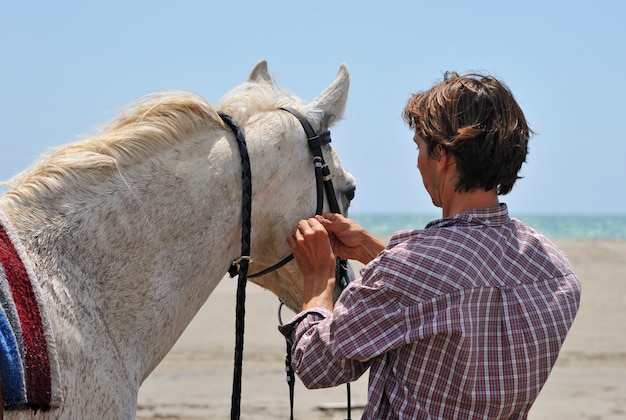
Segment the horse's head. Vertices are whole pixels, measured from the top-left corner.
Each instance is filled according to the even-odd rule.
[[[299,220],[314,216],[317,204],[316,183],[313,158],[305,132],[299,121],[280,107],[291,107],[307,119],[316,133],[323,133],[342,117],[347,99],[349,84],[349,74],[346,66],[342,64],[334,81],[309,104],[303,105],[299,99],[279,89],[270,75],[265,61],[261,61],[252,69],[248,81],[225,96],[218,105],[218,109],[232,115],[239,123],[245,133],[251,161],[253,198],[252,203],[252,232],[251,253],[254,261],[250,266],[250,273],[255,273],[270,266],[279,261],[290,253],[286,237]],[[252,280],[273,292],[292,310],[299,311],[302,304],[303,279],[294,261],[274,272]],[[340,211],[345,215],[355,190],[355,182],[352,176],[344,170],[336,153],[329,144],[321,145],[324,159],[329,168]],[[323,211],[331,211],[325,196]]]

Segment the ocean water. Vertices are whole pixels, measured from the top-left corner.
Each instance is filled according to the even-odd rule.
[[[527,225],[537,230],[551,239],[626,239],[626,215],[522,215],[510,214],[514,217],[522,221]],[[427,223],[440,217],[436,214],[382,214],[353,213],[349,216],[377,236],[390,236],[395,232],[402,229],[423,229]]]

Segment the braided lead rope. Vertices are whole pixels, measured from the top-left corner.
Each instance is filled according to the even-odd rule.
[[[247,281],[247,273],[250,260],[251,216],[252,187],[250,163],[244,134],[234,119],[227,114],[219,112],[219,115],[234,133],[239,146],[242,163],[242,227],[241,258],[236,260],[239,270],[236,305],[236,331],[233,378],[233,384],[231,402],[231,420],[236,420],[240,418],[242,371],[245,317],[245,289]]]

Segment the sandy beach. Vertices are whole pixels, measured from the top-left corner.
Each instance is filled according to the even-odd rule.
[[[582,283],[583,291],[580,311],[564,345],[556,365],[529,416],[533,420],[562,419],[625,419],[626,413],[626,241],[562,240],[556,242],[567,253]],[[236,279],[224,278],[169,354],[140,388],[137,419],[226,419],[230,417],[233,359]],[[288,389],[284,377],[285,342],[276,329],[278,302],[274,295],[250,283],[247,288],[246,321],[241,419],[289,419]],[[297,379],[295,394],[295,417],[299,419],[345,419],[346,386],[323,390],[306,390]],[[367,373],[352,385],[353,418],[359,418],[367,395]],[[283,309],[283,318],[286,322],[294,314]]]

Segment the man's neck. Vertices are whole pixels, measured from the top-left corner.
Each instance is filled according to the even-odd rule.
[[[488,208],[497,207],[499,204],[498,196],[495,189],[487,191],[479,189],[468,192],[453,192],[442,206],[443,217],[446,218],[477,208]]]

